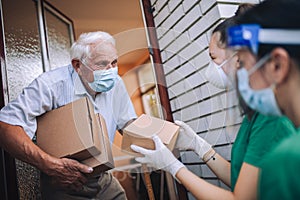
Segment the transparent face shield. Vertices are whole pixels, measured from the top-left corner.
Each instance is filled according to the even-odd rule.
[[[244,100],[239,91],[238,86],[239,81],[246,81],[244,80],[239,80],[237,73],[238,70],[244,67],[244,62],[242,61],[246,58],[247,64],[254,66],[257,60],[256,53],[257,53],[258,45],[257,41],[247,40],[253,37],[256,38],[258,35],[259,26],[255,25],[246,25],[246,27],[241,28],[241,27],[228,31],[228,47],[226,50],[226,55],[228,56],[232,54],[232,52],[236,52],[236,59],[231,61],[228,65],[228,73],[232,80],[233,85],[231,89],[226,91],[226,130],[228,133],[236,131],[236,127],[240,124],[245,116],[246,116],[250,119],[254,112],[250,107]],[[242,56],[244,51],[249,53],[247,54],[252,56],[245,58]],[[231,33],[234,31],[235,35]]]
[[[224,115],[225,121],[224,119],[225,130],[227,138],[234,141],[234,139],[239,129],[239,124],[241,123],[244,111],[241,109],[240,105],[240,101],[237,88],[237,81],[236,72],[239,66],[238,57],[238,53],[236,50],[232,49],[226,49],[226,57],[232,57],[224,66],[224,70],[226,73],[231,82],[231,83],[230,87],[228,87],[224,95]]]
[[[232,51],[237,52],[238,63],[228,63],[229,67],[227,68],[229,69],[228,73],[232,78],[234,87],[226,92],[226,127],[229,132],[230,127],[234,127],[236,123],[241,122],[241,120],[245,114],[250,117],[253,115],[254,111],[249,107],[254,107],[246,104],[243,98],[242,98],[238,89],[238,85],[239,81],[250,81],[248,80],[239,80],[237,77],[237,70],[244,67],[247,68],[247,74],[250,75],[260,67],[262,66],[261,63],[265,63],[270,57],[266,55],[259,59],[257,56],[260,43],[261,44],[285,44],[289,45],[300,44],[299,34],[300,36],[300,30],[269,29],[262,29],[259,25],[253,24],[248,24],[244,25],[234,26],[228,29],[228,45],[226,54],[230,55]],[[248,55],[248,57],[244,57],[244,55]]]
[[[222,67],[227,76],[231,83],[230,87],[229,87],[226,89],[230,89],[235,86],[234,85],[235,74],[234,72],[236,68],[237,70],[238,64],[238,58],[237,51],[230,49],[226,49],[226,58],[228,58],[225,63],[224,63]]]
[[[238,89],[238,81],[245,81],[243,80],[238,80],[237,74],[237,70],[241,68],[243,64],[240,60],[240,52],[243,51],[253,52],[257,53],[258,44],[254,41],[247,41],[240,38],[246,38],[248,39],[252,37],[256,37],[258,34],[258,30],[259,26],[253,25],[249,26],[251,27],[246,27],[245,30],[246,33],[241,33],[244,32],[240,29],[235,30],[235,33],[239,33],[233,36],[229,29],[228,34],[229,41],[228,42],[229,46],[226,50],[226,56],[229,56],[235,53],[235,59],[232,59],[227,65],[227,73],[230,77],[232,81],[232,87],[226,91],[226,111],[225,109],[226,117],[226,131],[228,135],[237,134],[240,124],[245,116],[251,117],[254,112],[245,102],[240,93]],[[254,53],[250,53],[253,55],[252,59],[254,65],[256,61],[256,56]],[[232,42],[236,42],[236,45],[232,46]]]

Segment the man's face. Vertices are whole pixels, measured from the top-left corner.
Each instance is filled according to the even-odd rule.
[[[110,43],[107,42],[103,43],[96,45],[92,47],[91,55],[86,59],[82,61],[81,62],[80,67],[77,72],[82,79],[85,80],[90,83],[94,81],[93,71],[100,70],[104,70],[108,69],[112,67],[116,67],[117,65],[117,52],[114,46]]]

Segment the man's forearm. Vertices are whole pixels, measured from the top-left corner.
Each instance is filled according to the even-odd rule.
[[[42,171],[46,173],[48,172],[46,168],[50,161],[54,158],[49,155],[43,151],[36,145],[30,139],[25,132],[22,127],[18,126],[14,126],[3,122],[0,122],[0,146],[14,157],[31,164],[35,166]]]
[[[12,155],[12,156],[37,167],[38,169],[52,177],[56,184],[60,186],[69,188],[78,189],[82,188],[82,184],[86,182],[86,178],[84,174],[92,172],[94,170],[90,167],[82,164],[75,160],[66,158],[56,158],[50,155],[45,152],[32,142],[25,132],[22,127],[10,125],[2,122],[0,122],[0,146]]]

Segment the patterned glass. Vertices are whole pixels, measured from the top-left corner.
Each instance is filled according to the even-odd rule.
[[[3,8],[4,32],[5,37],[6,53],[6,63],[8,83],[9,99],[10,101],[16,98],[18,94],[20,94],[23,88],[29,84],[33,79],[43,72],[41,51],[37,17],[36,4],[33,0],[2,0]]]
[[[54,14],[51,10],[45,9],[46,25],[48,41],[49,56],[50,62],[50,68],[53,69],[62,66],[68,65],[70,62],[70,56],[69,51],[72,42],[71,39],[72,36],[70,32],[70,25]]]
[[[39,34],[38,27],[38,22],[36,2],[32,0],[2,0],[3,12],[4,30],[6,53],[6,62],[7,78],[9,97],[9,101],[13,100],[21,93],[23,88],[28,85],[31,81],[43,72],[42,60]],[[20,199],[40,199],[39,184],[39,171],[34,167],[16,159],[16,169],[18,186]]]

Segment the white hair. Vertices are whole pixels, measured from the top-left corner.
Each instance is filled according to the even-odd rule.
[[[101,43],[104,42],[108,42],[115,46],[115,40],[109,33],[100,31],[96,31],[98,32],[93,32],[85,33],[81,34],[76,42],[73,43],[71,48],[70,53],[71,60],[76,59],[82,60],[89,56],[91,53],[91,47]]]

